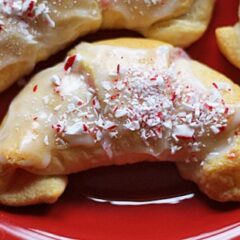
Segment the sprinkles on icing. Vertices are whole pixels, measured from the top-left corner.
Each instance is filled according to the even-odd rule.
[[[125,131],[129,131],[137,134],[142,141],[148,145],[153,142],[164,141],[169,151],[174,154],[184,149],[188,149],[192,153],[201,151],[205,146],[203,138],[220,134],[225,131],[227,126],[229,117],[234,113],[234,109],[230,106],[226,104],[221,94],[221,91],[231,91],[229,84],[212,81],[212,88],[201,91],[192,82],[185,78],[185,72],[174,68],[174,63],[177,58],[184,58],[188,57],[184,53],[178,49],[171,49],[170,57],[172,62],[168,67],[160,69],[149,66],[147,70],[133,66],[128,66],[117,63],[114,70],[109,73],[109,78],[100,83],[104,91],[100,101],[98,97],[98,90],[93,88],[83,70],[79,67],[83,58],[78,54],[67,57],[64,66],[64,75],[53,75],[50,80],[52,83],[53,90],[61,99],[61,101],[65,101],[65,97],[62,91],[63,80],[73,74],[79,76],[79,79],[88,84],[88,88],[83,99],[76,96],[68,97],[67,109],[62,112],[62,105],[58,105],[55,109],[57,116],[57,120],[51,127],[56,134],[56,138],[68,136],[73,136],[84,137],[84,141],[90,144],[100,143],[111,158],[112,154],[110,145],[105,143],[105,138],[116,139]]]
[[[41,2],[43,3],[38,3],[38,0],[0,0],[0,14],[2,14],[2,16],[0,16],[0,32],[5,29],[4,28],[4,24],[3,19],[6,18],[17,18],[25,22],[35,22],[33,21],[39,18],[43,19],[46,23],[48,25],[51,27],[55,27],[55,23],[51,18],[49,14],[50,11],[48,6],[47,5],[47,1]]]

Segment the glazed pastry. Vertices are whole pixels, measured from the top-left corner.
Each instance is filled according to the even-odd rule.
[[[240,53],[239,49],[240,45],[240,23],[238,22],[233,26],[220,27],[216,29],[216,36],[218,45],[220,50],[225,57],[234,65],[238,68],[240,68]],[[240,18],[240,10],[239,8],[238,14],[238,18]]]
[[[224,189],[215,195],[205,189],[211,187],[212,182],[205,167],[209,165],[214,173],[219,174],[220,179],[225,177],[217,167],[219,163],[222,168],[228,164],[238,164],[237,154],[238,144],[237,130],[240,122],[238,101],[240,96],[240,88],[220,74],[197,62],[190,59],[183,50],[158,41],[139,39],[116,39],[92,44],[82,43],[71,52],[64,62],[37,74],[15,99],[12,103],[0,129],[1,189],[0,202],[7,205],[19,205],[34,204],[38,202],[51,202],[61,194],[66,184],[62,176],[100,166],[128,164],[143,161],[175,161],[185,170],[194,164],[196,170],[202,169],[193,178],[184,173],[184,176],[193,180],[212,198],[219,200],[240,200],[240,196],[235,190],[238,186],[238,182],[234,180],[234,186],[229,186],[228,191],[232,193],[225,199],[221,197],[224,193]],[[19,168],[23,176],[27,172],[36,177],[36,186],[30,190],[28,184],[16,185]],[[44,199],[43,194],[39,198],[37,183],[44,178],[45,190],[48,194],[48,198]],[[49,190],[48,176],[53,176],[56,184],[52,198]],[[235,177],[235,167],[228,174],[227,179]],[[218,189],[225,184],[218,181]],[[198,178],[204,176],[204,182]]]
[[[180,46],[187,46],[199,38],[206,29],[211,16],[214,0],[188,0],[174,1],[176,0],[143,1],[133,0],[129,1],[89,0],[74,1],[62,0],[58,1],[52,0],[47,1],[43,0],[0,0],[0,92],[31,71],[37,62],[44,60],[77,38],[91,32],[96,31],[101,28],[125,28],[135,30],[146,36],[164,40]]]
[[[14,82],[31,71],[37,62],[44,60],[80,36],[97,30],[101,24],[101,15],[99,7],[95,0],[70,1],[66,0],[57,1],[53,0],[46,1],[42,0],[12,0],[0,0],[0,92],[8,87]]]
[[[205,31],[207,27],[211,17],[215,1],[216,0],[183,0],[179,1],[175,0],[158,0],[154,1],[150,0],[141,1],[135,0],[126,1],[116,0],[102,0],[105,6],[103,12],[103,21],[102,28],[125,28],[135,30],[147,37],[164,41],[180,47],[186,47],[200,38]]]

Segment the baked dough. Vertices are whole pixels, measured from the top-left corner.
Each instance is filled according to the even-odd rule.
[[[12,169],[4,169],[4,171],[0,173],[1,177],[0,183],[1,189],[0,200],[1,204],[13,206],[23,206],[36,204],[41,203],[52,203],[56,202],[59,197],[64,191],[67,185],[67,176],[41,176],[30,173],[20,169],[16,170]]]
[[[233,26],[220,27],[216,29],[216,36],[218,45],[220,50],[225,57],[234,65],[238,68],[240,68],[240,23],[238,22]],[[238,12],[239,12],[239,18],[240,16],[240,8]]]
[[[237,190],[239,186],[238,181],[231,181],[232,185],[224,185],[230,179],[238,179],[238,127],[240,122],[239,109],[240,88],[222,75],[197,62],[190,59],[183,50],[158,41],[143,39],[126,38],[99,42],[94,44],[82,43],[69,53],[65,61],[36,75],[13,101],[0,129],[0,155],[1,169],[0,202],[7,205],[24,205],[47,202],[53,193],[55,200],[62,192],[67,182],[58,177],[100,166],[128,164],[143,161],[176,161],[184,177],[195,181],[207,195],[214,199],[222,201],[240,200]],[[28,185],[20,184],[12,191],[15,185],[10,183],[19,182],[14,174],[19,170],[30,173],[40,181],[46,182],[45,190],[49,197],[38,196],[34,185],[30,190]],[[58,191],[48,191],[48,181],[61,181]],[[210,174],[209,169],[218,177],[216,188]],[[221,198],[226,191],[231,192],[226,198]],[[212,187],[215,194],[208,190]],[[228,171],[228,176],[224,175],[224,171]],[[47,177],[54,176],[54,180]],[[11,195],[9,200],[9,190]]]
[[[146,37],[156,39],[167,42],[175,46],[183,47],[187,47],[191,44],[198,40],[203,34],[206,30],[212,15],[213,10],[215,1],[213,0],[195,0],[188,11],[181,15],[177,16],[177,10],[175,13],[175,17],[169,18],[169,17],[162,21],[158,21],[154,22],[151,26],[146,27],[138,28],[138,31]],[[174,1],[181,3],[186,6],[186,1]]]
[[[173,0],[144,1],[132,0],[131,1],[89,0],[74,1],[64,0],[57,1],[53,0],[28,0],[24,1],[20,0],[0,0],[0,92],[4,90],[17,80],[30,72],[34,67],[37,62],[47,59],[49,56],[63,48],[77,38],[91,32],[94,32],[101,28],[124,28],[134,30],[141,33],[145,36],[164,40],[179,46],[187,46],[198,39],[206,29],[209,22],[214,4],[214,0],[183,0],[179,1]]]

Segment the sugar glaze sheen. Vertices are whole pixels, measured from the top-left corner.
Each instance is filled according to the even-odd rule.
[[[75,147],[83,147],[84,156],[95,164],[100,164],[101,158],[97,160],[92,156],[97,152],[105,158],[121,163],[121,156],[126,153],[135,153],[128,158],[135,163],[140,154],[144,158],[177,161],[199,161],[208,155],[210,158],[219,151],[234,142],[233,132],[239,122],[238,110],[239,106],[226,103],[222,95],[232,91],[232,85],[213,80],[210,87],[206,87],[202,81],[191,72],[190,60],[183,50],[166,45],[150,49],[138,49],[101,45],[91,45],[83,42],[76,50],[79,54],[73,54],[66,58],[65,63],[59,65],[40,74],[43,78],[50,75],[46,80],[39,83],[33,80],[27,88],[28,93],[24,98],[26,102],[31,101],[34,107],[18,109],[19,122],[13,123],[15,108],[21,103],[17,100],[12,105],[5,123],[5,128],[1,129],[2,140],[10,135],[5,130],[10,123],[14,131],[20,131],[21,121],[28,122],[31,127],[23,136],[20,142],[20,151],[27,152],[31,149],[42,149],[41,154],[36,151],[35,158],[40,160],[33,162],[27,161],[19,163],[30,167],[44,168],[51,164],[51,149],[58,151]],[[214,137],[221,134],[222,142],[215,149]]]
[[[70,82],[68,78],[81,72],[81,76],[88,85],[88,91],[86,99],[81,99],[73,95],[73,101],[68,99],[67,111],[63,112],[59,111],[60,115],[58,121],[56,131],[62,134],[69,145],[79,143],[94,147],[95,143],[100,143],[110,158],[114,154],[114,143],[123,138],[126,133],[131,132],[130,136],[134,139],[139,138],[138,149],[140,145],[147,153],[160,158],[164,151],[169,151],[173,155],[185,151],[193,152],[194,161],[198,160],[197,154],[207,148],[211,140],[201,140],[223,133],[228,127],[228,118],[238,118],[235,113],[234,107],[224,103],[221,91],[232,91],[231,86],[225,83],[213,83],[209,91],[188,69],[188,56],[180,49],[165,46],[149,50],[134,50],[103,46],[93,47],[84,43],[79,50],[87,54],[70,56],[66,60],[64,68],[66,72],[62,75],[54,75],[51,80],[59,86],[59,94],[64,98],[73,93],[65,91],[73,88],[64,86],[65,81]],[[84,67],[85,62],[92,66],[96,81],[91,79],[90,75]],[[99,68],[101,59],[105,60],[105,65]],[[92,58],[95,51],[99,53],[96,57]],[[106,59],[111,58],[111,62]],[[129,144],[131,148],[135,147]]]

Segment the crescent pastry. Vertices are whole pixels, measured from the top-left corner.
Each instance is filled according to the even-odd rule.
[[[221,201],[240,200],[239,189],[239,138],[240,110],[239,105],[240,89],[224,76],[193,60],[181,49],[159,41],[129,38],[104,41],[92,44],[82,43],[69,53],[65,61],[36,75],[31,81],[13,101],[0,129],[0,202],[7,205],[25,205],[43,202],[52,202],[60,196],[67,183],[63,176],[85,170],[101,166],[129,164],[144,161],[172,161],[177,163],[183,176],[196,182],[209,197]],[[18,181],[18,175],[27,177],[26,182]],[[27,180],[34,178],[30,185]]]
[[[183,0],[179,1],[173,0],[142,1],[136,0],[125,1],[115,0],[111,1],[105,0],[85,0],[77,1],[61,0],[57,1],[53,0],[0,0],[0,92],[8,87],[17,80],[30,72],[38,62],[46,59],[79,37],[104,28],[120,28],[129,29],[137,31],[145,36],[163,40],[179,46],[187,46],[198,39],[204,32],[209,22],[214,4],[214,0]]]

